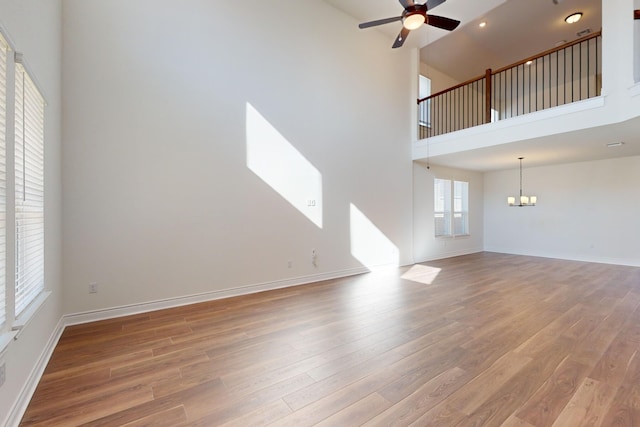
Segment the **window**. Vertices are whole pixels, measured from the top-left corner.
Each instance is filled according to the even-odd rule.
[[[437,179],[436,177],[434,188],[434,206],[435,228],[435,236],[447,236],[451,235],[451,180]]]
[[[453,236],[462,235],[469,235],[468,224],[468,182],[454,181],[454,193],[453,198],[454,202],[453,217]]]
[[[431,127],[431,116],[430,112],[431,100],[420,102],[419,107],[419,126]],[[431,95],[431,83],[430,79],[424,76],[420,75],[419,78],[419,99],[423,99]]]
[[[496,122],[500,120],[500,116],[498,111],[496,109],[492,108],[491,109],[491,118],[490,118],[492,123]]]
[[[15,207],[16,253],[15,312],[17,317],[44,289],[44,99],[22,64],[17,63],[15,77]]]
[[[468,182],[458,181],[454,181],[436,178],[434,181],[434,215],[435,237],[449,236],[451,237],[465,235],[469,235],[468,214]]]
[[[15,51],[4,31],[0,27],[0,354],[9,345],[49,295],[44,286],[44,119],[45,101],[29,70],[22,61],[22,56]],[[12,187],[7,187],[7,182],[11,183]],[[15,241],[7,242],[8,237]]]
[[[7,92],[7,72],[8,45],[0,33],[0,331],[6,320],[6,274],[5,270],[6,260],[6,132],[7,120],[6,116]]]

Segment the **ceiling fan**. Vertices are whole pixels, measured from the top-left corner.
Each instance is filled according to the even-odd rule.
[[[424,4],[417,3],[412,0],[398,0],[404,9],[401,16],[372,21],[360,24],[358,27],[362,29],[398,21],[402,21],[403,27],[392,47],[397,48],[402,46],[411,30],[414,30],[425,24],[450,31],[454,30],[460,23],[460,21],[440,16],[427,14],[428,11],[445,2],[445,0],[429,0]]]

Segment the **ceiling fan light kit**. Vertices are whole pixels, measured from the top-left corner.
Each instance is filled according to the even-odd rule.
[[[417,3],[413,0],[398,0],[404,9],[400,16],[372,21],[359,24],[359,28],[363,29],[390,23],[398,21],[402,21],[402,28],[392,47],[397,48],[402,46],[410,31],[418,29],[424,24],[450,31],[454,30],[460,23],[460,21],[445,17],[427,14],[428,11],[443,3],[446,0],[429,0],[424,4]]]
[[[408,30],[414,30],[418,29],[421,25],[425,23],[426,19],[426,16],[421,14],[419,11],[415,11],[408,14],[403,18],[403,26]]]

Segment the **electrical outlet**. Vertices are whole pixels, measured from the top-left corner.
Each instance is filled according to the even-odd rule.
[[[1,388],[4,384],[6,379],[6,364],[4,363],[3,362],[0,366],[0,386]]]
[[[93,282],[89,283],[89,293],[98,293],[98,283],[96,282]]]
[[[312,265],[315,267],[317,267],[317,253],[316,249],[312,249],[311,258]]]
[[[288,268],[292,268],[292,261],[290,260],[288,261],[287,262],[287,266]]]

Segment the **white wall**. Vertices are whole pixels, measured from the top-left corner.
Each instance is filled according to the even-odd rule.
[[[523,168],[523,193],[538,196],[537,207],[508,207],[506,201],[507,195],[517,195],[519,188],[519,170],[512,170],[486,173],[484,185],[485,197],[485,250],[490,251],[587,261],[640,266],[640,200],[637,186],[640,181],[640,156],[535,168]]]
[[[443,90],[447,89],[462,82],[456,80],[436,69],[432,67],[427,64],[420,62],[420,74],[430,78],[431,82],[431,93],[434,94]]]
[[[420,262],[483,251],[484,239],[483,216],[484,212],[483,203],[484,192],[483,187],[483,174],[478,172],[447,168],[433,165],[428,170],[425,165],[414,161],[413,172],[414,212],[413,228],[414,236],[414,262]],[[435,237],[434,226],[434,178],[464,181],[469,183],[469,225],[470,235],[453,238],[447,237]]]
[[[0,362],[6,362],[6,382],[0,389],[0,425],[11,425],[18,422],[24,408],[20,406],[33,390],[39,377],[38,370],[43,369],[48,356],[48,351],[53,343],[48,341],[56,334],[56,327],[62,315],[61,245],[61,180],[60,176],[61,114],[61,87],[60,83],[61,45],[61,2],[52,0],[0,0],[0,23],[14,44],[16,49],[22,53],[31,72],[41,87],[47,102],[45,116],[45,287],[53,293],[23,330],[18,340],[11,343]]]
[[[66,313],[75,313],[183,296],[236,289],[262,283],[280,284],[360,271],[364,265],[351,253],[351,203],[399,249],[399,263],[411,263],[411,117],[415,108],[414,83],[417,65],[411,66],[414,50],[389,48],[389,39],[376,31],[360,32],[356,21],[322,2],[254,1],[245,15],[235,2],[147,0],[66,0],[64,4],[63,62],[64,74],[64,265]],[[247,166],[247,108],[260,114],[321,176],[321,196],[295,192],[301,200],[287,201]],[[297,177],[288,175],[298,168],[280,156],[268,160],[268,149],[258,157],[285,183],[299,184]],[[315,199],[322,218],[321,228],[293,206],[302,200],[304,209],[319,213],[306,205],[306,198]],[[89,295],[88,283],[98,282],[99,293]],[[318,250],[317,267],[311,264],[311,249]]]

